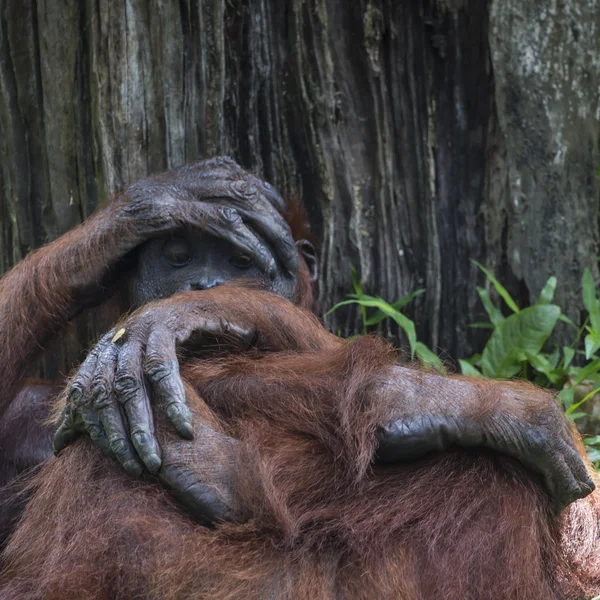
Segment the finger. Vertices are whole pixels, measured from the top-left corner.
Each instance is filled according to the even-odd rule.
[[[270,202],[261,199],[252,209],[238,208],[239,213],[242,217],[243,221],[251,225],[254,230],[272,247],[276,255],[283,267],[293,274],[297,273],[298,269],[298,252],[289,226],[283,217],[273,206]]]
[[[257,186],[260,192],[279,213],[284,213],[288,207],[286,202],[275,187],[269,183],[251,175],[250,178]]]
[[[563,455],[566,465],[577,484],[579,491],[576,499],[583,498],[595,490],[595,484],[592,479],[585,463],[578,451],[570,446],[570,444],[565,444],[563,451]]]
[[[552,465],[542,467],[542,471],[546,488],[559,510],[563,509],[571,503],[581,497],[581,488],[575,479],[562,456],[558,456],[554,460]]]
[[[191,224],[196,223],[218,237],[223,237],[223,227],[218,225],[220,220],[224,220],[225,230],[229,230],[228,240],[242,250],[251,254],[257,264],[267,273],[270,265],[270,255],[263,244],[249,231],[240,231],[238,236],[232,235],[231,228],[244,229],[235,218],[232,224],[218,214],[220,210],[237,210],[251,226],[272,246],[276,256],[284,267],[294,274],[298,271],[298,254],[289,226],[275,206],[283,207],[285,204],[273,186],[244,171],[233,162],[227,165],[214,163],[214,167],[201,171],[191,169],[190,173],[191,177],[181,182],[194,201],[190,202],[182,202],[172,194],[163,194],[163,203],[173,206],[169,212],[172,216],[178,214],[180,218],[171,220]]]
[[[377,462],[381,464],[390,464],[415,459],[431,452],[440,452],[449,448],[453,443],[457,443],[461,446],[466,447],[473,445],[478,445],[476,441],[464,440],[458,440],[454,425],[445,418],[437,416],[429,417],[405,418],[384,424],[376,431],[378,445],[376,451]]]
[[[103,336],[81,365],[76,375],[71,382],[69,386],[68,397],[68,402],[72,402],[74,405],[79,406],[92,400],[92,384],[96,369],[96,365],[99,357],[111,343],[112,338],[114,335],[114,330]]]
[[[140,477],[143,471],[143,467],[133,446],[129,440],[126,426],[122,412],[116,400],[107,404],[99,410],[99,417],[105,431],[109,446],[111,452],[123,467],[127,473],[135,477]]]
[[[231,508],[218,496],[215,488],[202,482],[197,473],[187,467],[173,464],[164,464],[157,476],[161,483],[172,490],[177,499],[183,504],[193,517],[201,523],[207,525],[213,524],[217,521],[231,520]]]
[[[559,451],[550,453],[535,453],[530,460],[524,461],[532,469],[542,474],[546,490],[560,511],[571,503],[589,494],[591,490],[578,479],[572,468],[575,463],[576,457],[571,454],[573,450],[566,444],[560,444]]]
[[[154,435],[154,429],[151,409],[144,382],[142,368],[142,345],[140,341],[132,337],[121,347],[118,355],[115,388],[117,399],[123,408],[128,419],[132,442],[141,460],[151,473],[155,473],[160,467],[161,462],[158,444]]]
[[[70,444],[78,437],[79,433],[74,427],[73,414],[73,405],[68,404],[63,410],[59,420],[60,424],[53,438],[53,450],[55,455],[58,456],[61,451]]]
[[[160,328],[152,331],[148,337],[146,351],[146,374],[151,385],[154,397],[164,405],[167,416],[173,424],[180,436],[186,439],[193,439],[192,416],[186,402],[185,390],[179,374],[179,364],[176,353],[176,340],[172,333],[165,329]]]
[[[134,448],[129,440],[124,416],[117,402],[115,394],[115,378],[119,348],[114,342],[114,336],[111,342],[97,360],[95,373],[92,385],[92,402],[93,410],[97,411],[100,423],[102,424],[111,453],[121,464],[128,473],[135,477],[139,477],[143,471],[143,467],[139,460]]]
[[[207,232],[230,243],[244,253],[248,254],[256,264],[259,269],[272,279],[276,275],[277,269],[276,262],[267,246],[245,225],[239,213],[234,208],[219,206],[198,204],[193,208],[194,221],[202,224]]]
[[[108,440],[98,414],[95,410],[84,404],[83,406],[76,408],[74,412],[76,428],[85,432],[96,446],[100,448],[103,453],[112,457],[113,455],[110,449]]]

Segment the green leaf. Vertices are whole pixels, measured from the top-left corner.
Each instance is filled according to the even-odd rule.
[[[557,279],[555,276],[551,276],[547,281],[538,298],[536,302],[537,305],[549,304],[553,299],[557,284]]]
[[[566,411],[566,415],[571,415],[575,410],[581,406],[590,399],[594,397],[600,391],[600,387],[593,390],[587,394],[583,399],[576,403],[570,406]]]
[[[481,377],[482,375],[480,371],[468,362],[465,360],[459,359],[458,361],[461,368],[461,373],[465,375],[472,376],[476,376]]]
[[[573,404],[574,400],[574,393],[575,391],[573,387],[568,388],[564,388],[557,394],[557,398],[559,398],[565,408],[569,408]]]
[[[481,354],[475,354],[470,357],[463,359],[462,358],[463,362],[467,362],[471,365],[479,365],[481,358]]]
[[[503,298],[509,308],[515,313],[519,313],[519,309],[517,305],[510,295],[508,291],[504,288],[491,272],[490,272],[478,262],[473,260],[472,262],[479,268],[481,269],[488,279],[494,286],[499,295]]]
[[[553,353],[546,357],[551,366],[553,370],[557,369],[558,363],[559,365],[560,356],[560,352],[557,348]]]
[[[568,346],[563,346],[563,352],[564,356],[563,361],[563,366],[565,369],[568,368],[572,361],[575,354],[575,353],[574,349]]]
[[[511,315],[496,327],[486,346],[482,355],[481,365],[484,376],[495,378],[509,378],[515,376],[521,370],[521,362],[526,360],[527,354],[537,355],[554,328],[560,313],[560,308],[555,305],[534,305],[524,309],[518,313]]]
[[[495,326],[491,323],[483,322],[478,322],[470,324],[469,323],[468,327],[476,329],[493,329],[494,327]]]
[[[596,359],[585,366],[580,368],[576,370],[576,376],[574,381],[574,385],[578,385],[583,381],[592,377],[600,370],[600,359]]]
[[[543,354],[536,354],[526,353],[527,360],[537,371],[544,374],[550,382],[554,384],[558,383],[560,376],[554,372],[554,369],[551,363],[545,358]]]
[[[359,300],[350,299],[352,300],[348,300],[342,301],[334,305],[330,310],[325,313],[325,317],[332,313],[336,310],[343,306],[344,306],[352,304],[359,304]]]
[[[600,332],[599,332],[592,328],[588,328],[589,334],[585,338],[584,347],[585,345],[585,356],[588,361],[596,351],[600,348]]]
[[[355,291],[356,294],[360,295],[364,294],[364,291],[362,286],[360,283],[360,279],[357,270],[353,267],[355,266],[351,266],[352,279],[353,287]]]
[[[497,325],[503,321],[504,317],[501,312],[494,304],[490,296],[488,291],[480,287],[476,288],[478,294],[489,317],[492,324]]]
[[[597,462],[600,461],[600,450],[593,448],[588,447],[587,450],[588,457],[591,462],[595,464],[596,464],[596,468],[598,468]],[[593,600],[600,600],[600,596],[598,596],[592,599]]]
[[[421,342],[417,342],[415,345],[415,352],[421,362],[434,367],[441,372],[445,374],[446,370],[440,358],[424,344]]]
[[[569,414],[569,418],[573,420],[577,420],[577,419],[585,417],[589,417],[589,415],[587,413],[583,412],[574,412],[576,413],[571,413]]]
[[[577,325],[575,325],[575,323],[565,315],[563,314],[562,313],[559,317],[559,319],[560,321],[565,323],[576,329],[578,329]]]
[[[590,313],[592,312],[596,299],[595,285],[590,269],[586,267],[582,278],[583,298],[584,305],[587,311]]]
[[[356,294],[360,296],[364,294],[363,286],[361,285],[359,276],[355,268],[351,266],[352,277],[353,287]],[[360,308],[360,312],[362,324],[362,332],[365,336],[368,332],[367,323],[366,325],[367,318],[367,314],[366,310],[363,305],[359,302]]]
[[[594,280],[591,273],[590,269],[586,267],[584,271],[582,279],[583,299],[584,305],[587,311],[591,313],[596,299],[595,284]]]
[[[413,321],[398,311],[394,310],[389,304],[382,299],[364,294],[361,294],[357,300],[353,299],[341,302],[334,306],[327,314],[334,310],[340,306],[356,303],[363,307],[379,309],[387,316],[393,319],[400,327],[408,338],[411,351],[411,358],[413,358],[417,341],[415,327]]]
[[[404,297],[390,305],[394,310],[401,311],[401,309],[417,297],[425,292],[425,289],[419,289]],[[378,310],[369,317],[364,323],[368,326],[373,326],[379,324],[383,320],[389,316]]]
[[[425,288],[421,288],[416,290],[410,294],[402,298],[395,302],[391,305],[394,309],[399,311],[405,306],[412,301],[417,297],[425,293]]]

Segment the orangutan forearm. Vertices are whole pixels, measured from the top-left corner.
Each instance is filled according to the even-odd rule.
[[[32,253],[5,275],[0,281],[0,363],[3,367],[3,376],[0,381],[0,410],[9,403],[24,377],[28,375],[33,363],[50,339],[58,333],[83,307],[99,303],[104,297],[102,284],[110,268],[123,253],[123,249],[119,248],[125,229],[114,216],[114,209],[107,209],[52,243]]]

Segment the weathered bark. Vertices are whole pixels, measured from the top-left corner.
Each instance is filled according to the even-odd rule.
[[[368,291],[392,301],[422,286],[428,291],[409,309],[423,341],[458,358],[477,350],[477,333],[466,326],[482,316],[475,288],[483,279],[469,259],[477,259],[496,271],[522,305],[535,298],[549,274],[559,276],[558,301],[573,318],[580,308],[580,278],[584,266],[597,267],[599,183],[593,174],[600,161],[600,3],[596,0],[337,0],[155,1],[63,0],[0,0],[0,185],[1,189],[0,268],[5,269],[33,248],[71,228],[119,186],[153,172],[207,155],[227,153],[262,173],[284,191],[302,194],[320,242],[322,307],[330,306],[351,290],[350,263],[356,266]],[[92,320],[78,325],[64,355],[54,356],[46,369],[71,364],[96,328]],[[356,328],[356,311],[329,316],[330,328],[347,333]]]

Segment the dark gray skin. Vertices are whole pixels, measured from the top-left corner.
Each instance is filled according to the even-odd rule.
[[[128,283],[129,299],[133,308],[137,308],[154,300],[171,296],[179,292],[210,289],[231,280],[242,278],[263,281],[261,287],[287,298],[291,298],[296,281],[295,275],[281,269],[276,270],[266,277],[247,252],[239,251],[226,241],[203,233],[190,231],[146,242],[139,250],[137,267]]]

